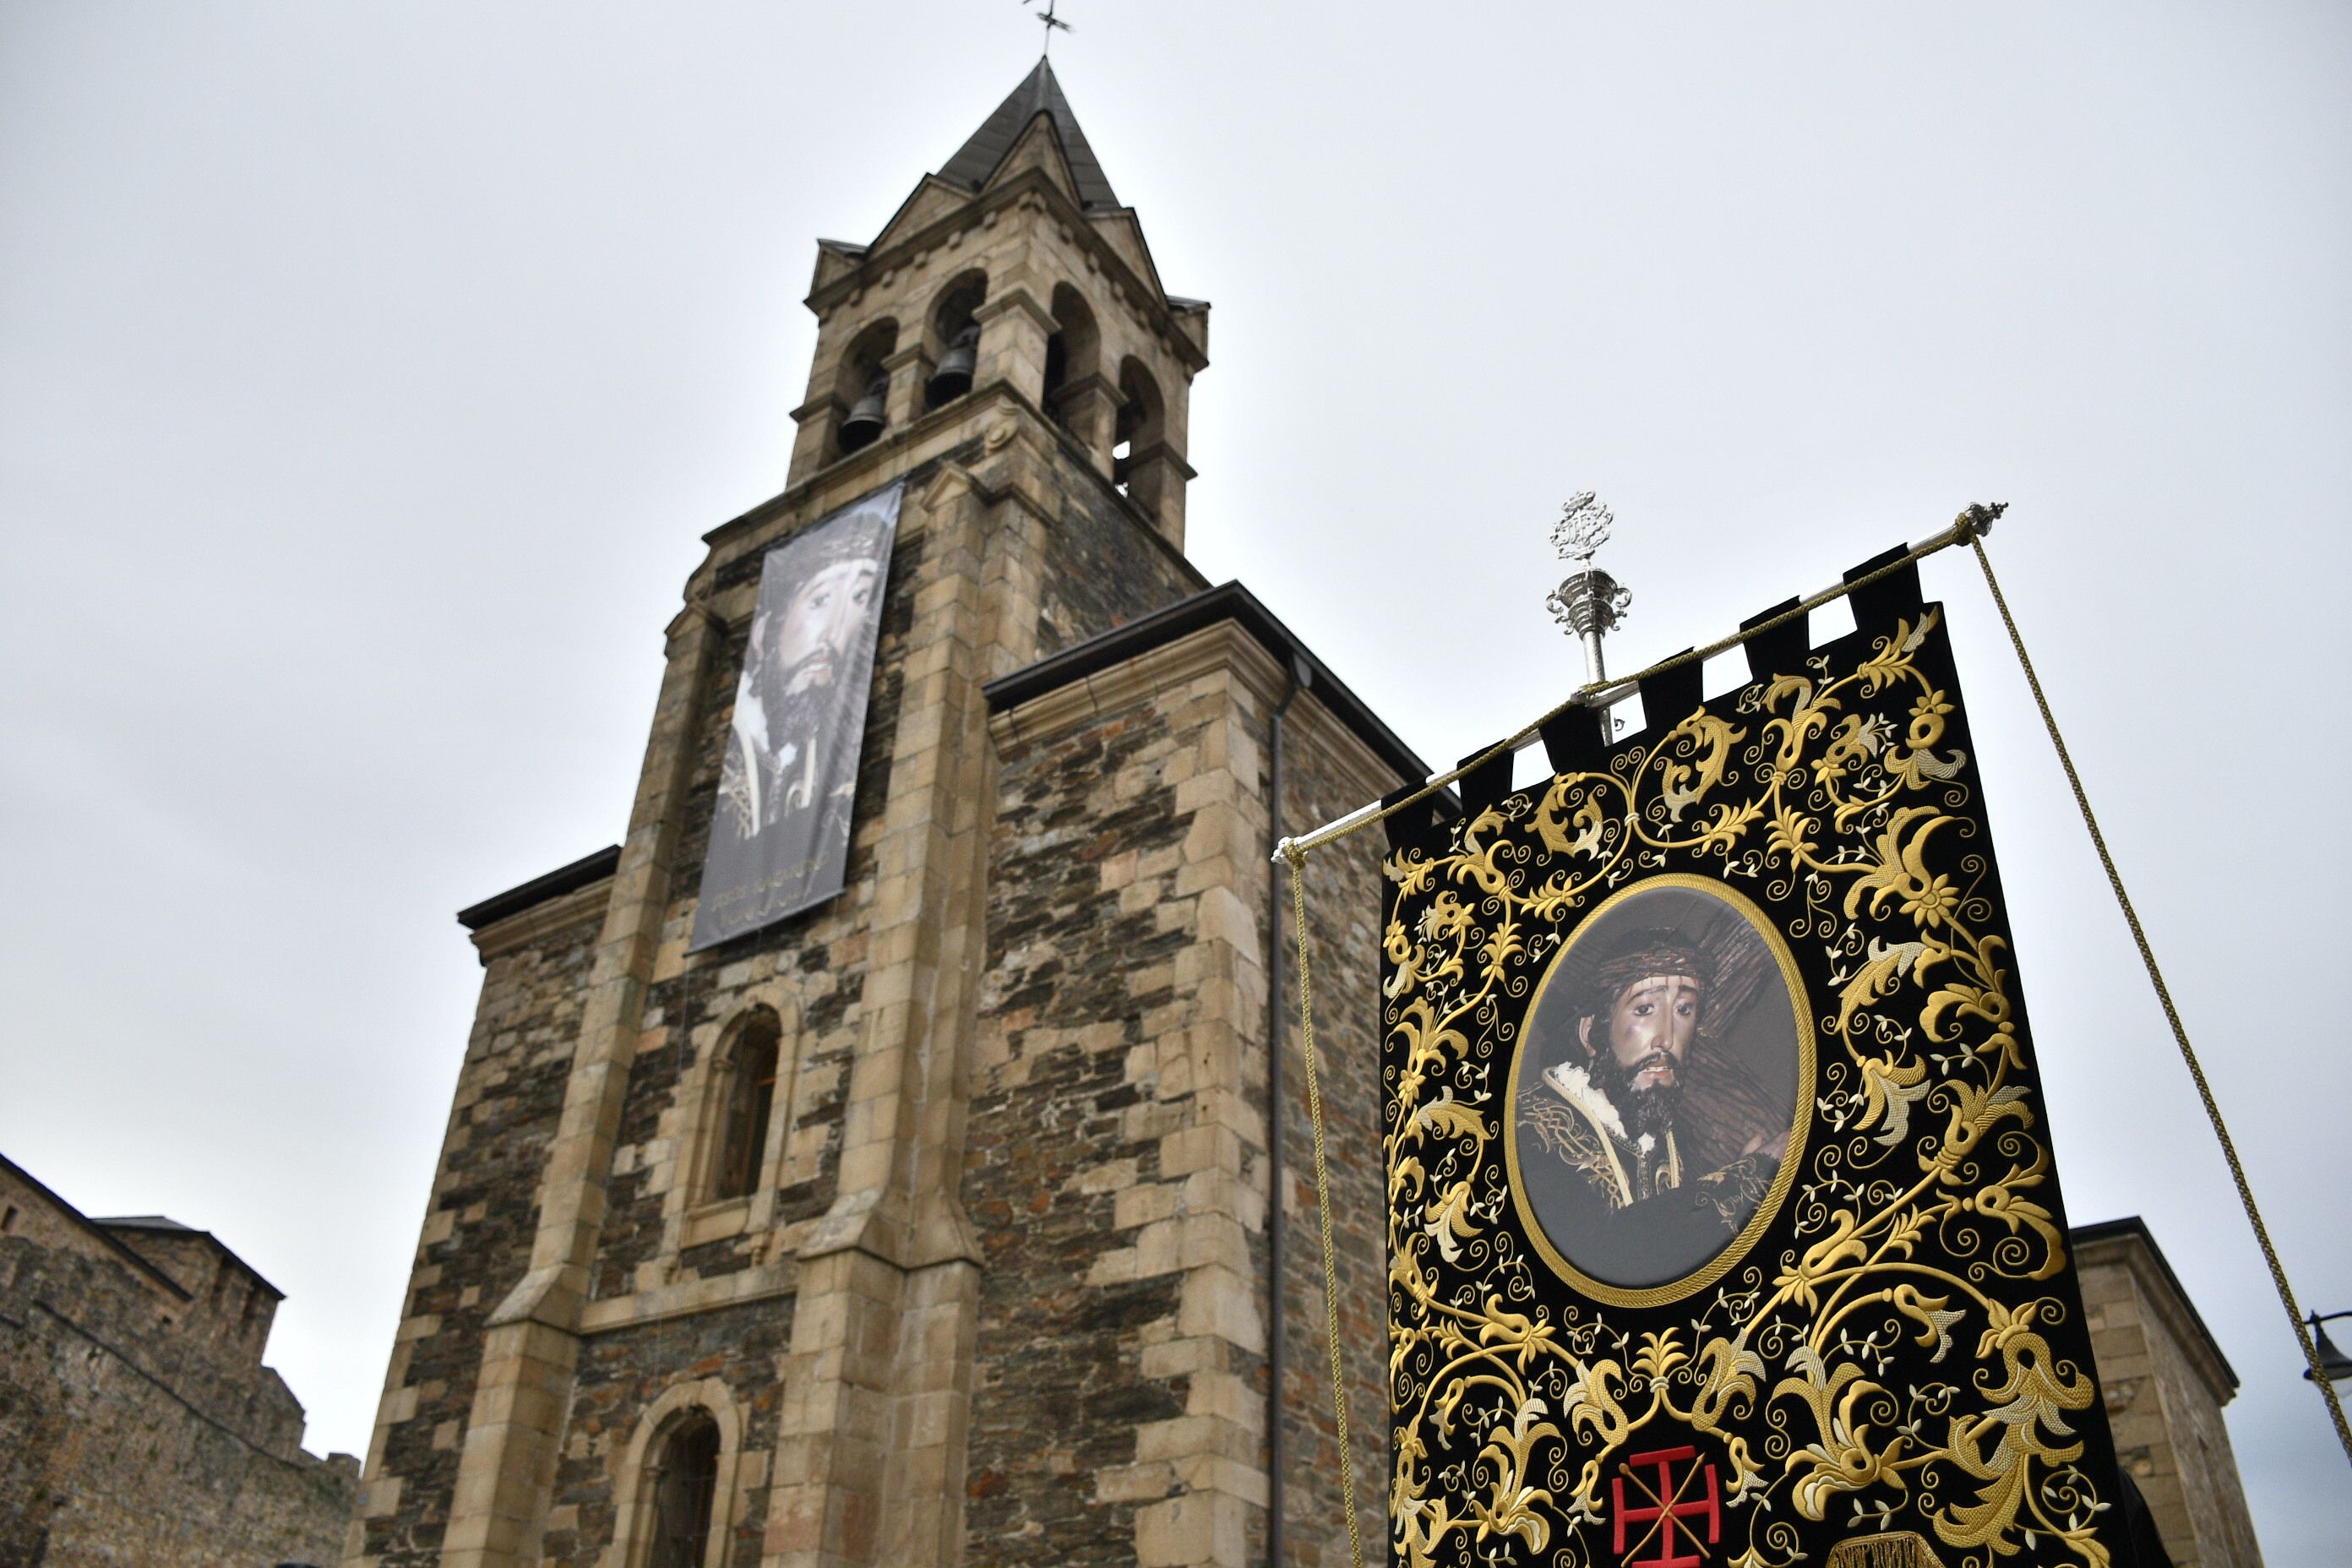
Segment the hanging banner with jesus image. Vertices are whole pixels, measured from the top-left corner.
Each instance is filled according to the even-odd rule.
[[[766,553],[732,710],[689,951],[698,951],[782,920],[836,896],[844,885],[857,774],[889,563],[904,488],[896,483],[858,500],[787,539]]]
[[[2123,1541],[2115,1463],[2097,1387],[1978,774],[1940,609],[1915,591],[1858,605],[1859,630],[1818,650],[1783,636],[1752,657],[1761,679],[1702,703],[1696,668],[1643,685],[1644,732],[1608,747],[1583,712],[1549,736],[1559,773],[1542,785],[1483,800],[1469,778],[1462,816],[1391,835],[1383,980],[1395,1549],[1406,1568],[1601,1564],[1612,1568],[1759,1568],[1838,1563],[2107,1563]]]

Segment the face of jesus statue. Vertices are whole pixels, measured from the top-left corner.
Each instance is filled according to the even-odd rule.
[[[776,656],[787,694],[831,684],[853,641],[864,625],[878,575],[877,564],[869,559],[838,562],[815,574],[794,595],[787,608],[776,646]]]
[[[1611,1076],[1633,1091],[1675,1087],[1696,1029],[1703,999],[1699,981],[1686,975],[1657,974],[1638,979],[1619,991],[1607,1020],[1609,1050],[1616,1069]],[[1580,1021],[1580,1036],[1589,1051],[1592,1047],[1593,1017]]]

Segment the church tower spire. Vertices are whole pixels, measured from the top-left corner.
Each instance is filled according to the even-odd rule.
[[[1181,550],[1190,382],[1207,363],[1207,303],[1166,292],[1134,210],[1121,204],[1049,63],[1042,59],[935,174],[926,175],[871,243],[822,241],[808,302],[821,322],[806,398],[799,408],[789,483],[795,486],[877,444],[900,448],[1003,394],[1074,444],[1089,467],[1136,506],[1163,540]]]
[[[1042,57],[1033,70],[939,172],[939,179],[976,191],[982,190],[1033,119],[1041,114],[1047,116],[1074,179],[1075,192],[1082,208],[1112,210],[1121,206],[1079,126],[1048,59]]]

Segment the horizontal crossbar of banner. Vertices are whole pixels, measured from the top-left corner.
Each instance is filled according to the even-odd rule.
[[[1419,789],[1402,797],[1370,803],[1302,836],[1282,838],[1270,859],[1301,861],[1309,851],[1337,841],[1426,799],[1475,771],[1538,741],[1544,728],[1572,709],[1605,710],[1636,692],[1642,682],[1675,668],[1713,658],[1805,616],[1812,610],[1864,589],[1949,547],[1970,543],[1989,531],[2006,509],[2006,503],[1971,504],[1947,529],[1911,546],[1906,553],[1849,581],[1843,581],[1807,597],[1783,612],[1761,619],[1705,647],[1684,650],[1627,677],[1582,685],[1562,701],[1507,738],[1453,768],[1430,775]]]

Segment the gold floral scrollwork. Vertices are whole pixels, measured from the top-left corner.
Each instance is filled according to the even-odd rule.
[[[1939,609],[1927,605],[1885,634],[1860,634],[1814,654],[1804,672],[1758,682],[1619,752],[1605,770],[1561,775],[1390,858],[1382,994],[1393,1465],[1389,1492],[1395,1550],[1411,1568],[1622,1564],[1610,1526],[1635,1452],[1684,1443],[1715,1468],[1722,1541],[1712,1561],[1757,1568],[1823,1559],[1837,1540],[1907,1530],[1939,1543],[1957,1568],[2026,1560],[2105,1568],[2115,1486],[1981,808]],[[1811,1065],[1810,1129],[1789,1143],[1787,1185],[1769,1223],[1733,1244],[1702,1289],[1629,1307],[1578,1291],[1547,1259],[1512,1196],[1506,1089],[1539,976],[1581,921],[1613,894],[1660,874],[1710,876],[1753,902],[1795,956],[1821,1050]]]

